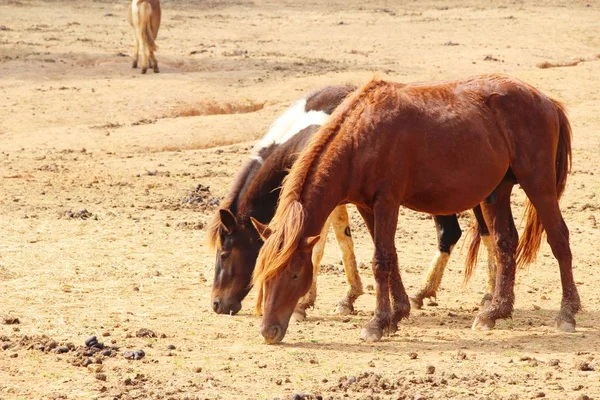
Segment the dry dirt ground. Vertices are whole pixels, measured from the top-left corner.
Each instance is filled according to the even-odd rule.
[[[600,399],[600,255],[600,133],[600,4],[597,0],[481,2],[464,0],[404,2],[372,1],[164,1],[157,55],[161,73],[143,75],[131,68],[132,34],[126,22],[126,1],[57,1],[1,0],[0,15],[0,399],[185,398],[276,398],[527,399]],[[574,131],[574,166],[561,207],[571,231],[575,275],[584,305],[575,334],[555,333],[552,323],[562,296],[557,265],[545,241],[536,265],[518,273],[514,319],[500,322],[494,331],[483,333],[469,330],[485,285],[483,262],[469,286],[462,287],[463,252],[452,257],[438,299],[402,323],[398,333],[375,344],[360,343],[359,333],[374,307],[373,289],[357,300],[357,315],[343,317],[330,314],[346,287],[335,243],[328,243],[316,306],[304,323],[292,324],[282,346],[265,346],[258,330],[259,320],[250,312],[255,293],[250,294],[239,316],[215,316],[209,304],[214,259],[204,246],[204,226],[255,140],[265,133],[273,119],[291,103],[313,89],[331,83],[363,83],[375,73],[397,81],[448,79],[489,72],[507,72],[567,102]],[[431,217],[403,210],[398,226],[397,242],[404,282],[414,292],[435,250],[435,233]],[[352,215],[358,260],[368,264],[373,247],[355,211]],[[94,355],[83,343],[93,334],[107,347]],[[516,224],[521,227],[523,193],[517,188],[514,197]],[[142,349],[146,357],[128,361],[122,353]],[[370,269],[362,268],[364,285],[374,284]],[[460,221],[466,231],[470,223],[467,215]]]

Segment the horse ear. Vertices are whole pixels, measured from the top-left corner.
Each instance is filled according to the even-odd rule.
[[[320,239],[320,234],[316,236],[308,237],[302,240],[299,247],[302,250],[312,250],[312,249],[317,243]]]
[[[252,217],[251,216],[251,221],[253,225],[257,231],[262,240],[265,241],[269,238],[272,232],[272,231],[268,226],[268,225],[263,224],[259,221]]]
[[[227,233],[231,234],[237,225],[237,222],[235,217],[230,210],[226,209],[220,209],[219,212],[220,221],[223,226],[227,232]]]

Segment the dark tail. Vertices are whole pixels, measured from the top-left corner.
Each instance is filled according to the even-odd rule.
[[[560,198],[565,189],[568,172],[570,171],[572,163],[572,151],[571,147],[572,135],[571,127],[566,114],[565,106],[559,101],[552,99],[554,105],[558,114],[560,127],[559,138],[556,157],[556,186],[558,198]],[[540,246],[542,235],[544,231],[542,224],[535,209],[528,199],[525,208],[526,224],[524,232],[519,242],[517,250],[517,266],[522,267],[535,261]]]

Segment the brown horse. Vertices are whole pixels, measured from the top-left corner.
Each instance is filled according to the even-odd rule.
[[[497,319],[511,317],[513,308],[516,264],[531,262],[537,254],[543,231],[560,267],[563,295],[560,311],[556,320],[558,329],[572,331],[575,327],[575,315],[580,308],[580,299],[574,282],[568,229],[562,217],[558,200],[564,190],[571,159],[571,130],[563,106],[532,87],[516,79],[500,75],[486,75],[459,81],[433,83],[403,84],[374,80],[345,100],[308,144],[285,179],[276,213],[270,227],[254,222],[265,242],[259,254],[253,280],[259,289],[257,311],[264,310],[261,332],[268,344],[283,340],[295,304],[309,289],[312,279],[311,250],[318,241],[322,226],[330,213],[339,204],[354,203],[364,219],[374,241],[373,271],[376,283],[377,303],[374,315],[362,331],[360,336],[367,341],[379,340],[385,332],[395,331],[400,320],[409,316],[410,304],[400,276],[394,238],[400,205],[429,214],[450,215],[481,204],[487,226],[491,228],[497,251],[497,268],[496,285],[491,304],[478,314],[473,324],[473,329],[492,329]],[[520,241],[512,216],[510,198],[513,187],[518,181],[528,198],[526,230]],[[495,200],[489,204],[481,202],[492,194]]]
[[[154,53],[157,49],[155,42],[160,25],[161,19],[161,9],[159,0],[132,0],[130,4],[128,16],[128,21],[130,25],[134,30],[135,36],[134,58],[132,68],[138,68],[139,49],[141,45],[142,59],[141,72],[145,74],[148,67],[153,68],[155,73],[159,73],[158,65]]]
[[[349,94],[357,88],[351,86],[329,86],[316,91],[290,108],[274,122],[268,133],[256,145],[249,159],[238,173],[229,192],[222,203],[219,212],[215,214],[207,230],[208,244],[216,254],[214,279],[211,299],[213,311],[220,314],[236,314],[241,308],[241,303],[251,288],[251,278],[262,241],[250,220],[250,216],[265,223],[270,222],[274,214],[283,179],[310,138]],[[334,209],[329,222],[324,225],[320,241],[313,251],[312,258],[314,271],[311,289],[299,302],[294,311],[295,319],[300,320],[306,317],[306,309],[314,305],[317,292],[317,281],[316,276],[322,257],[329,225],[332,225],[340,248],[349,287],[343,299],[338,303],[335,312],[342,315],[352,313],[355,300],[363,293],[362,284],[357,269],[347,211],[344,205]],[[422,287],[411,299],[411,303],[418,308],[422,307],[424,298],[435,296],[451,252],[462,234],[456,215],[446,216],[433,216],[438,235],[438,250],[425,277]],[[493,246],[479,206],[474,209],[477,222],[477,237],[481,237],[488,250],[488,286],[485,301],[493,293],[495,274],[495,255]],[[471,270],[476,259],[469,257]],[[478,250],[473,247],[469,254]]]

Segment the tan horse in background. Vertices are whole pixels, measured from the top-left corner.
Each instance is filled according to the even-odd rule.
[[[141,45],[142,57],[142,61],[141,70],[144,75],[149,67],[154,69],[155,74],[159,72],[157,62],[154,53],[157,49],[155,42],[160,25],[161,15],[160,0],[132,0],[129,8],[128,21],[135,33],[135,37],[134,58],[132,68],[138,68],[139,49]]]

